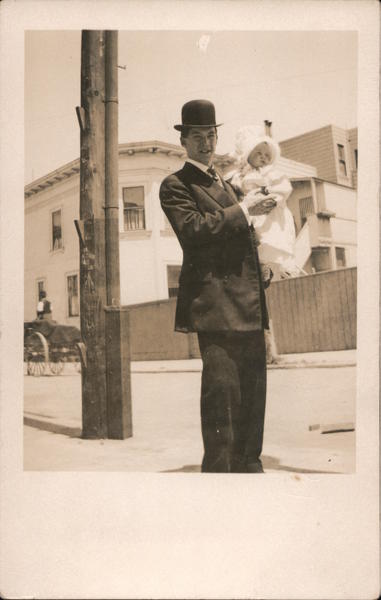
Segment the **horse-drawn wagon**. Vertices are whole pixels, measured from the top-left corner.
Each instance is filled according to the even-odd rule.
[[[35,376],[46,375],[50,373],[54,375],[58,375],[62,373],[66,362],[75,363],[79,370],[80,367],[80,357],[81,337],[79,329],[73,326],[60,325],[54,321],[44,319],[38,320],[36,320],[24,323],[24,361],[27,365],[27,374]]]

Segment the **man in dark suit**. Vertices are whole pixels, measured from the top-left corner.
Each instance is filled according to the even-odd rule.
[[[262,449],[266,391],[266,360],[264,330],[268,325],[264,288],[270,281],[263,283],[258,259],[255,233],[250,221],[250,214],[266,214],[276,205],[271,198],[255,205],[254,195],[238,199],[234,190],[212,166],[217,140],[217,128],[214,104],[205,100],[193,100],[184,105],[182,111],[182,124],[174,127],[181,132],[181,142],[187,153],[187,160],[181,170],[167,177],[162,183],[160,190],[161,205],[177,236],[183,251],[183,262],[179,283],[175,330],[183,332],[197,332],[203,365],[201,393],[201,417],[204,452],[201,472],[218,472],[259,473],[263,472],[260,456]]]

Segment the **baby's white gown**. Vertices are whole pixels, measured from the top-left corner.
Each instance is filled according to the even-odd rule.
[[[294,274],[300,270],[296,266],[294,253],[295,249],[295,228],[293,216],[287,205],[287,199],[293,189],[287,177],[270,165],[259,169],[250,169],[241,179],[240,186],[244,195],[254,190],[260,191],[260,187],[276,187],[276,193],[271,192],[271,196],[275,196],[277,204],[268,214],[252,217],[252,222],[260,242],[258,253],[260,262],[279,266],[280,273],[287,272]]]

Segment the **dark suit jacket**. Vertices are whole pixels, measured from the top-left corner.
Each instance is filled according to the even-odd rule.
[[[253,331],[269,327],[257,251],[257,244],[254,229],[249,226],[232,187],[224,181],[224,189],[191,163],[186,163],[181,170],[167,177],[161,184],[160,197],[162,207],[174,230],[183,249],[183,263],[180,276],[176,315],[175,329],[182,332],[195,331]]]

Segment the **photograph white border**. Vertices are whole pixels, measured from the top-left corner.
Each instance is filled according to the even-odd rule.
[[[372,0],[329,1],[299,0],[284,1],[150,0],[122,2],[64,1],[5,0],[0,6],[1,212],[1,361],[0,594],[5,597],[60,598],[303,598],[375,598],[379,593],[379,514],[378,510],[379,444],[378,396],[379,355],[379,3]],[[357,455],[356,475],[297,475],[280,472],[253,479],[243,475],[92,473],[23,472],[22,442],[23,368],[22,364],[24,203],[23,174],[24,155],[23,100],[24,31],[28,29],[89,29],[286,30],[358,30],[359,36],[358,126],[360,163],[358,190],[358,352],[356,433]]]

